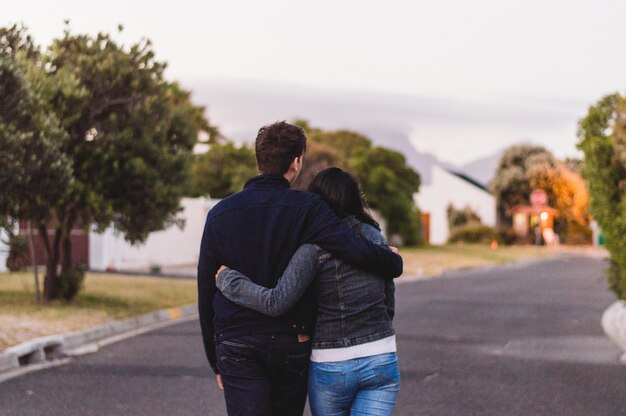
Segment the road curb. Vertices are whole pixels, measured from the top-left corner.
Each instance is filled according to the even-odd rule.
[[[0,353],[0,381],[6,379],[9,373],[17,375],[21,374],[20,370],[27,370],[37,367],[45,367],[45,363],[55,363],[68,357],[95,352],[101,347],[131,337],[174,323],[197,318],[198,314],[197,304],[165,309],[138,316],[112,322],[93,328],[56,335],[37,338],[8,348]]]
[[[626,364],[626,301],[616,301],[607,308],[604,312],[601,319],[602,327],[606,335],[623,351],[620,360],[623,364]]]

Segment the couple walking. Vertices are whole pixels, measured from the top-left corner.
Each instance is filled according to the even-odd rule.
[[[337,168],[329,168],[316,175],[307,192],[289,189],[301,170],[306,148],[306,137],[302,129],[284,122],[260,128],[255,145],[259,175],[249,180],[241,191],[221,201],[208,214],[201,244],[198,268],[198,288],[200,321],[206,354],[224,394],[229,415],[254,416],[285,416],[302,415],[308,391],[312,415],[391,415],[400,384],[392,319],[394,312],[394,278],[402,274],[402,260],[395,249],[388,247],[374,219],[369,215],[355,177]]]

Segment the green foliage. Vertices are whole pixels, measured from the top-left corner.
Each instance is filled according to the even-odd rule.
[[[503,244],[508,245],[512,245],[516,243],[518,238],[515,232],[511,227],[502,226],[498,228],[498,237],[499,235],[498,241]]]
[[[191,167],[192,171],[191,188],[190,194],[195,197],[208,195],[214,198],[223,198],[241,190],[246,181],[257,174],[255,154],[252,148],[245,145],[237,148],[231,141],[223,144],[216,143],[211,145],[206,153],[195,156]]]
[[[451,204],[449,204],[446,210],[449,229],[450,231],[457,227],[470,223],[480,223],[481,219],[477,213],[468,206],[462,209],[457,209]]]
[[[194,106],[189,100],[190,95],[176,84],[165,81],[163,75],[165,64],[156,60],[149,41],[143,40],[127,48],[118,44],[107,34],[101,33],[94,37],[86,35],[74,35],[66,31],[63,38],[54,41],[47,57],[51,74],[64,70],[70,71],[89,92],[83,96],[68,90],[53,100],[69,136],[63,147],[73,160],[75,181],[69,198],[61,203],[67,217],[81,218],[85,223],[94,222],[101,230],[112,223],[131,242],[142,242],[150,232],[160,229],[174,220],[188,179],[186,168],[200,130],[206,127],[202,107]]]
[[[8,241],[9,249],[6,265],[8,269],[13,272],[25,270],[27,266],[32,262],[30,260],[29,245],[28,241],[25,237],[17,235],[19,236],[11,236]]]
[[[41,173],[40,178],[50,178],[50,186],[40,181],[40,186],[29,194],[46,209],[36,218],[29,214],[39,230],[46,229],[46,216],[54,211],[57,226],[52,240],[42,233],[48,258],[45,295],[48,300],[60,294],[61,284],[55,273],[60,260],[63,269],[73,276],[69,238],[72,227],[78,222],[87,227],[93,223],[100,231],[112,224],[131,243],[143,242],[148,234],[176,221],[180,199],[188,189],[188,165],[200,132],[205,132],[211,139],[216,133],[204,117],[204,108],[191,103],[191,95],[177,84],[166,81],[163,74],[166,64],[156,60],[149,41],[143,40],[127,47],[119,44],[108,34],[88,35],[74,35],[67,29],[61,38],[55,39],[47,51],[40,54],[23,28],[0,29],[0,51],[4,51],[3,60],[14,66],[23,62],[23,83],[14,81],[18,76],[0,78],[0,95],[13,94],[25,110],[16,112],[13,104],[0,107],[0,112],[4,112],[4,127],[0,126],[0,134],[10,139],[1,144],[16,142],[10,149],[0,149],[1,158],[16,154],[14,149],[26,148],[18,160],[8,160],[16,167],[28,165],[24,160],[45,168],[56,167],[59,172],[56,176],[69,176],[62,185],[47,173]],[[23,211],[28,199],[23,193],[13,192],[14,198],[4,200],[5,206],[16,207]],[[40,136],[49,139],[50,146],[43,146]],[[0,176],[2,182],[8,174],[3,167]],[[60,246],[65,247],[64,258],[60,258]],[[38,143],[37,151],[28,149]]]
[[[387,231],[390,236],[397,236],[405,246],[420,243],[421,227],[420,215],[413,201],[413,194],[419,190],[420,180],[418,173],[409,166],[401,153],[382,147],[374,147],[371,140],[359,133],[347,130],[327,131],[311,127],[305,120],[296,120],[296,124],[305,129],[308,139],[307,150],[302,171],[294,186],[299,189],[306,189],[313,178],[320,170],[330,166],[338,166],[354,174],[360,181],[369,206],[378,211],[387,220]]]
[[[622,299],[624,299],[624,293],[626,293],[626,280],[624,277],[623,269],[619,266],[617,262],[611,259],[609,266],[606,271],[607,275],[607,279],[609,284],[610,289],[615,293]]]
[[[452,230],[449,237],[448,242],[452,243],[459,242],[490,244],[493,240],[500,241],[500,236],[498,230],[483,224],[472,222],[457,227]]]
[[[83,285],[85,277],[85,272],[83,268],[75,266],[64,269],[59,275],[59,293],[60,297],[69,302],[76,297]]]
[[[42,76],[42,70],[30,61],[25,59],[26,55],[18,51],[10,54],[5,51],[12,47],[6,46],[0,48],[0,139],[0,216],[3,227],[12,228],[15,220],[28,219],[44,223],[50,216],[51,208],[57,200],[64,197],[72,180],[72,167],[69,159],[62,151],[61,144],[68,134],[61,129],[60,122],[50,105],[46,100],[50,91],[61,87],[58,78]],[[16,40],[12,39],[11,44],[20,43]],[[0,39],[4,38],[0,30]]]
[[[380,147],[375,147],[355,158],[354,162],[354,168],[362,184],[364,193],[367,197],[369,205],[374,209],[378,210],[387,221],[387,231],[390,236],[396,235],[400,236],[404,245],[414,245],[420,243],[420,216],[413,200],[413,194],[419,190],[420,178],[417,172],[407,165],[406,160],[402,154],[396,151]]]
[[[605,97],[590,107],[586,117],[580,121],[578,134],[580,141],[578,146],[585,153],[585,161],[583,173],[588,184],[591,198],[591,212],[605,234],[605,244],[611,255],[612,264],[609,270],[609,281],[611,287],[620,299],[626,300],[626,98],[618,94],[613,94]]]

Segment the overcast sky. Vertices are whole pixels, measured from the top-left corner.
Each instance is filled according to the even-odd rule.
[[[574,154],[576,121],[601,95],[626,88],[626,56],[623,45],[626,38],[626,1],[613,0],[473,0],[406,1],[322,0],[307,2],[291,0],[237,1],[123,1],[93,2],[64,0],[5,2],[0,9],[0,25],[23,21],[38,42],[46,46],[52,38],[62,34],[64,19],[69,18],[74,32],[115,31],[119,22],[126,27],[120,38],[127,43],[146,36],[151,39],[158,58],[169,63],[168,76],[194,90],[224,80],[226,84],[242,79],[249,83],[292,85],[303,90],[359,92],[420,97],[430,102],[457,103],[447,117],[406,119],[410,141],[419,148],[459,162],[486,154],[498,144],[524,140],[545,144],[559,155]],[[225,132],[235,131],[236,114],[220,115],[219,102],[211,102],[210,94],[201,95],[215,114],[208,114]],[[490,119],[489,108],[501,117]],[[479,139],[485,138],[484,146],[475,146]],[[468,141],[467,148],[459,150],[458,145]],[[459,141],[459,136],[473,139]]]

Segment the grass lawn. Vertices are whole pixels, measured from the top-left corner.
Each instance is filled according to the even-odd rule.
[[[93,274],[87,273],[83,288],[75,300],[70,304],[58,300],[50,304],[42,305],[35,303],[34,279],[32,273],[0,273],[0,349],[40,336],[56,334],[90,327],[104,323],[113,319],[119,319],[165,308],[195,303],[197,299],[196,280],[168,279],[149,277]]]
[[[428,278],[446,271],[465,268],[504,263],[519,260],[552,256],[561,251],[546,247],[522,246],[503,246],[494,250],[486,245],[466,244],[452,245],[430,246],[400,250],[404,261],[404,275],[408,278]]]

